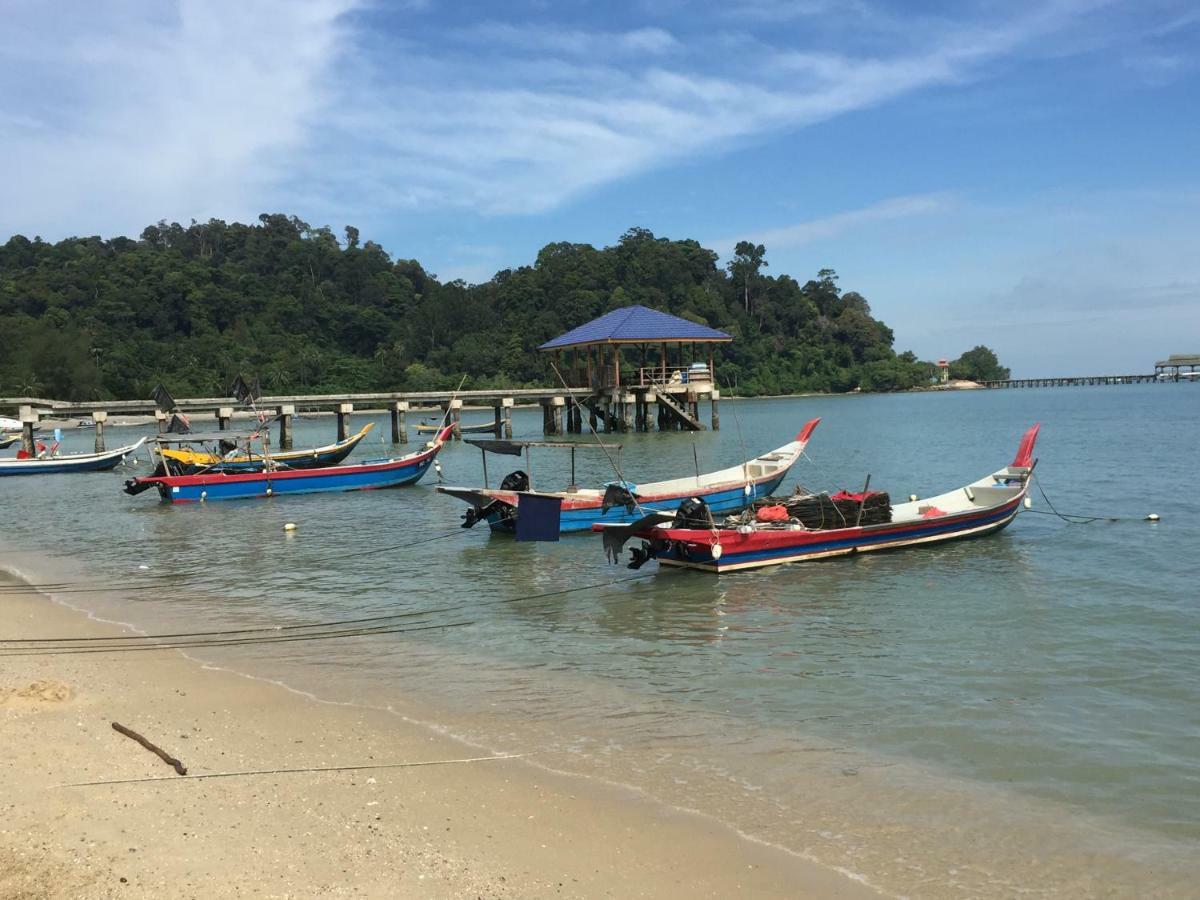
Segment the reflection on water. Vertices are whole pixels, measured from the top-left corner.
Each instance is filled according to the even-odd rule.
[[[76,596],[74,604],[111,604],[115,617],[145,625],[292,622],[423,612],[422,621],[472,620],[470,627],[338,642],[221,651],[221,660],[314,687],[396,706],[419,705],[440,722],[489,745],[549,747],[621,781],[651,784],[684,805],[715,804],[784,842],[783,826],[805,802],[795,785],[798,754],[829,756],[828,772],[864,766],[867,752],[1058,803],[1166,839],[1200,838],[1200,652],[1191,501],[1177,487],[1190,482],[1193,458],[1154,449],[1197,445],[1200,393],[1188,384],[1096,389],[797,399],[733,403],[721,433],[622,435],[625,474],[640,481],[692,471],[694,451],[707,471],[783,444],[810,417],[824,418],[794,479],[813,487],[858,487],[866,475],[895,496],[931,494],[969,481],[1007,462],[1028,423],[1042,421],[1039,475],[1055,503],[1068,511],[1126,515],[1132,521],[1072,527],[1048,515],[1023,515],[1001,536],[906,552],[872,554],[727,576],[610,566],[590,534],[538,546],[459,527],[462,503],[433,491],[434,475],[413,489],[173,507],[120,493],[121,475],[0,480],[0,503],[24,525],[0,534],[0,556],[137,589],[122,597]],[[482,484],[478,450],[455,444],[442,455],[447,483]],[[544,451],[535,461],[539,485],[566,484],[570,456]],[[596,484],[612,478],[602,457],[578,455],[578,482]],[[327,441],[333,420],[298,422],[297,445]],[[517,411],[518,436],[535,436],[537,410]],[[1164,517],[1154,528],[1137,520],[1152,510]],[[381,447],[371,442],[358,455],[378,456]],[[69,434],[67,450],[92,438]],[[736,803],[719,785],[738,785]]]

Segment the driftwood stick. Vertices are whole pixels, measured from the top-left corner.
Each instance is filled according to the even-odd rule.
[[[180,760],[173,757],[138,733],[115,721],[111,723],[113,729],[119,733],[135,741],[145,748],[158,756],[166,763],[174,768],[178,775],[183,776],[187,775],[187,770]]]

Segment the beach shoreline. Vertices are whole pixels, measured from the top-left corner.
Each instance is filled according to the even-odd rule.
[[[0,657],[0,747],[0,895],[28,897],[247,896],[725,897],[733,895],[867,898],[881,895],[847,876],[776,848],[756,843],[705,817],[670,809],[629,790],[547,771],[520,759],[485,758],[487,754],[384,711],[323,702],[273,683],[202,664],[175,651]],[[50,636],[89,639],[130,633],[33,592],[10,588],[0,598],[0,632],[6,640]],[[180,779],[163,761],[111,728],[114,721],[140,733],[185,763],[190,776],[271,769],[276,774]],[[281,770],[338,766],[379,766],[341,771],[277,773]],[[114,780],[133,783],[81,786],[67,785]]]

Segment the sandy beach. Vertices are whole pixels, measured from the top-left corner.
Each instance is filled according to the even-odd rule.
[[[202,665],[175,650],[144,653],[0,656],[0,897],[719,897],[875,897],[879,894],[850,878],[788,853],[748,841],[725,826],[645,800],[631,791],[546,772],[524,759],[482,759],[480,751],[387,713],[320,702],[280,686]],[[0,632],[7,640],[50,636],[84,638],[126,633],[37,594],[19,592],[0,595]],[[181,778],[158,757],[111,727],[114,721],[136,731],[184,763],[190,775]],[[378,766],[344,771],[278,773],[278,769]],[[273,774],[199,776],[268,770]]]

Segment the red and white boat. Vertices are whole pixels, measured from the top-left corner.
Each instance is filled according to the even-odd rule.
[[[795,520],[755,521],[696,528],[696,505],[691,507],[687,521],[682,521],[683,510],[676,514],[657,513],[625,526],[595,525],[593,530],[603,532],[606,549],[615,563],[626,540],[640,537],[643,547],[633,550],[632,569],[653,558],[663,565],[690,568],[716,573],[739,571],[873,551],[905,548],[991,534],[1004,529],[1019,513],[1036,464],[1033,453],[1040,426],[1035,424],[1025,433],[1013,463],[970,484],[933,497],[902,503],[891,507],[890,521],[860,526],[839,522],[828,527],[810,528]]]

